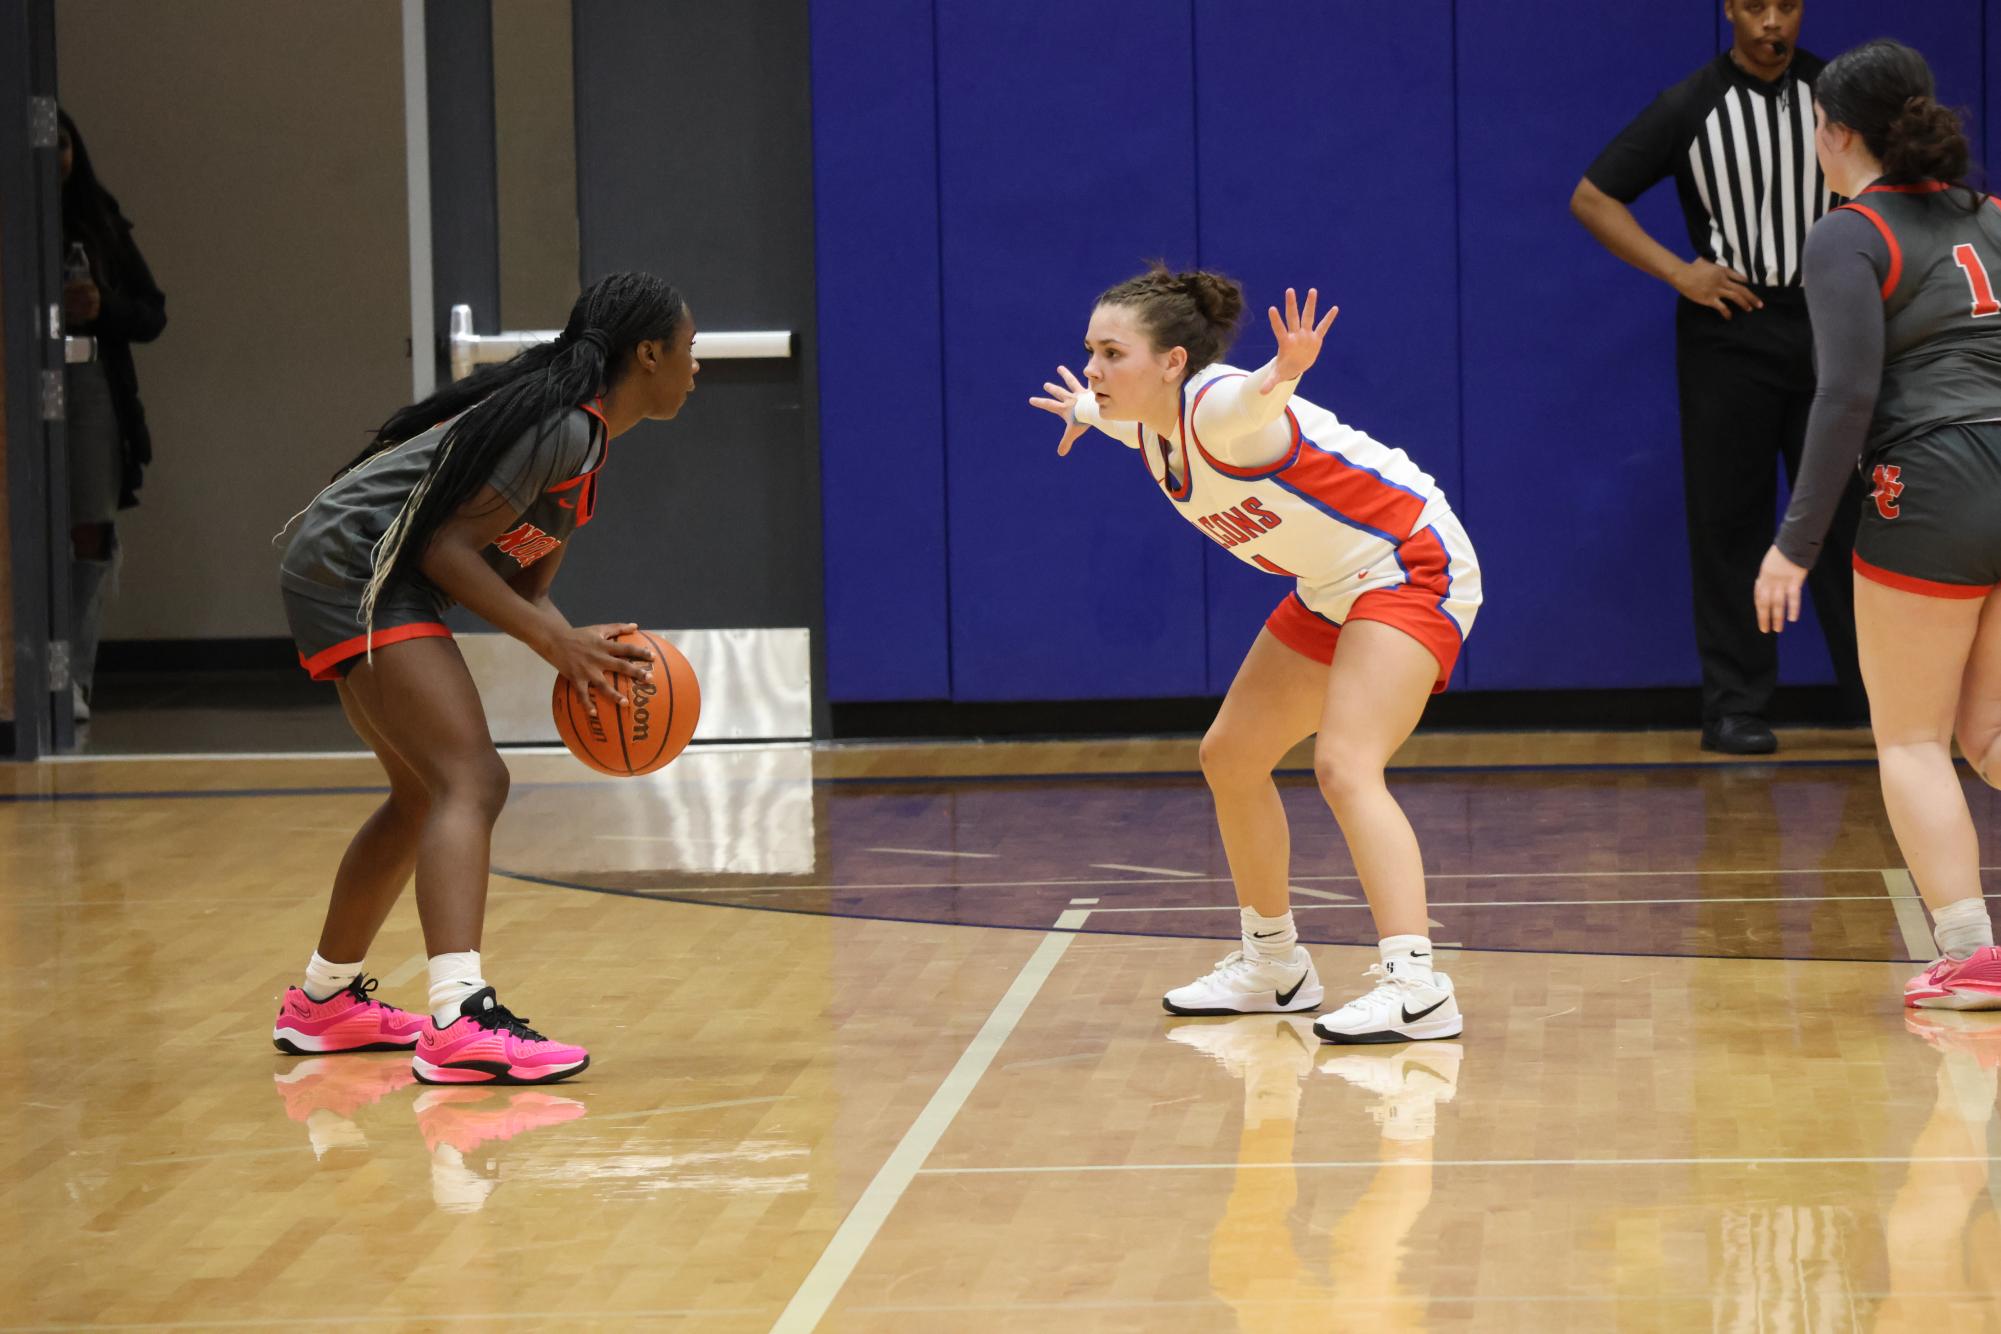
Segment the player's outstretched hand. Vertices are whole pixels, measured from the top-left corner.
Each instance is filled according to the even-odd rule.
[[[588,714],[597,716],[596,694],[603,693],[623,707],[629,700],[622,683],[627,679],[645,680],[651,676],[650,653],[640,645],[617,642],[616,636],[636,630],[637,624],[623,623],[573,627],[556,638],[545,657],[585,700]]]
[[[1318,289],[1309,289],[1304,312],[1300,309],[1295,289],[1286,290],[1286,308],[1283,318],[1275,305],[1267,311],[1277,344],[1272,372],[1260,392],[1269,393],[1277,384],[1298,378],[1313,365],[1319,354],[1324,336],[1338,314],[1338,306],[1331,306],[1316,326],[1314,321]]]
[[[1058,456],[1067,456],[1075,440],[1089,428],[1078,420],[1075,409],[1078,399],[1087,391],[1067,367],[1059,366],[1058,373],[1064,383],[1045,382],[1044,387],[1049,397],[1030,397],[1030,404],[1063,418],[1066,426],[1057,446]]]
[[[1760,630],[1774,634],[1781,633],[1786,622],[1797,622],[1801,608],[1801,590],[1809,571],[1792,562],[1773,545],[1765,556],[1755,583],[1754,598]]]

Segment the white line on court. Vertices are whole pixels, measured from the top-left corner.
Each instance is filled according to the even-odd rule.
[[[1908,870],[1891,868],[1882,870],[1882,877],[1907,949],[1914,959],[1928,962],[1938,957],[1939,951],[1929,926],[1924,907]]]
[[[1091,912],[1082,908],[1064,911],[1033,952],[973,1040],[873,1178],[771,1329],[771,1334],[806,1334],[815,1329],[879,1230],[1034,999]]]
[[[905,855],[961,858],[994,859],[998,858],[999,854],[991,853],[928,849],[919,849],[888,847],[870,847],[867,851],[877,853],[887,853]]]
[[[1435,909],[1583,906],[1636,906],[1690,904],[1715,905],[1761,903],[1880,902],[1874,895],[1797,896],[1765,896],[1653,898],[1620,898],[1529,900],[1434,901],[1428,907]],[[1235,905],[1159,906],[1104,907],[1097,910],[1102,913],[1151,914],[1216,912],[1237,912]],[[1366,902],[1343,904],[1299,904],[1294,911],[1367,908]]]
[[[1289,892],[1293,894],[1330,901],[1353,901],[1354,896],[1337,892],[1304,887],[1296,885],[1289,885]]]
[[[800,892],[861,892],[895,890],[933,890],[959,892],[978,889],[1131,887],[1150,883],[1183,884],[1211,883],[1229,885],[1228,876],[1152,882],[1126,878],[1057,878],[946,882],[880,882],[670,886],[654,887],[647,892],[681,894],[746,894]],[[1427,873],[1427,881],[1611,879],[1630,878],[1672,879],[1729,876],[1856,875],[1880,876],[1882,868],[1858,868],[1779,870],[1749,872],[1690,870],[1627,872],[1472,873],[1454,874]],[[1786,901],[1812,902],[1846,898],[1877,899],[1877,894],[1784,897]],[[1306,881],[1359,883],[1355,876],[1300,877]],[[1726,899],[1706,898],[1690,902],[1777,901],[1770,899]],[[1290,889],[1305,894],[1307,887],[1295,882]],[[1593,900],[1583,902],[1639,902],[1643,900]],[[1467,903],[1456,906],[1490,906],[1486,904]],[[1987,871],[2001,871],[2001,867],[1982,867]],[[1492,906],[1512,906],[1503,900]]]
[[[1092,869],[1101,869],[1134,872],[1139,874],[1183,878],[1209,878],[1204,873],[1162,868],[1122,864],[1100,863],[1091,865]]]
[[[1242,1171],[1275,1170],[1345,1170],[1395,1168],[1502,1168],[1751,1166],[1868,1166],[1921,1164],[1981,1164],[2001,1162],[2001,1155],[1911,1155],[1895,1156],[1608,1158],[1543,1159],[1466,1159],[1444,1160],[1380,1158],[1316,1161],[990,1166],[919,1169],[920,1176],[943,1176],[1089,1174],[1128,1172]]]

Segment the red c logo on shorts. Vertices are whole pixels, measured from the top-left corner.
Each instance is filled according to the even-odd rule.
[[[1897,501],[1906,485],[1900,481],[1901,467],[1879,464],[1874,469],[1873,477],[1875,488],[1872,494],[1878,512],[1885,520],[1894,520],[1901,516]]]

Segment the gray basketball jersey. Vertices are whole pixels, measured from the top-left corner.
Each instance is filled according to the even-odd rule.
[[[358,605],[371,574],[375,546],[429,468],[450,422],[443,423],[377,455],[326,487],[301,516],[281,563],[281,584],[303,596]],[[548,556],[590,518],[595,505],[597,472],[606,454],[602,418],[591,408],[579,408],[524,434],[502,453],[488,482],[519,519],[481,553],[486,563],[505,578]],[[441,608],[449,601],[419,577],[414,581],[436,595]]]
[[[1867,445],[1869,456],[1942,426],[2001,418],[2001,237],[2001,203],[1990,198],[1969,209],[1974,197],[1962,188],[1926,181],[1915,185],[1872,185],[1842,208],[1862,215],[1874,225],[1889,250],[1889,266],[1882,283],[1885,324],[1884,370]]]

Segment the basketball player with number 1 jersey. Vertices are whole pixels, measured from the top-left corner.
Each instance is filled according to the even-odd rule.
[[[1847,479],[1859,466],[1873,490],[1863,507],[1852,558],[1860,654],[1890,824],[1931,918],[1939,957],[1906,984],[1905,1003],[1915,1008],[2001,1009],[2001,962],[1981,876],[1978,836],[1951,753],[1955,738],[1976,774],[2001,787],[2001,408],[2001,205],[1964,185],[1970,153],[1958,116],[1936,101],[1931,71],[1917,51],[1878,39],[1830,62],[1816,86],[1816,148],[1832,187],[1852,200],[1816,224],[1805,249],[1805,275],[1819,376],[1798,483],[1778,539],[1766,555],[1753,594],[1762,627],[1775,633],[1799,613],[1799,586],[1814,563]]]

